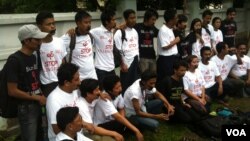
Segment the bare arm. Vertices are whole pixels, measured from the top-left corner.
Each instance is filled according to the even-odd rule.
[[[138,141],[143,141],[143,136],[139,130],[133,125],[123,116],[118,113],[116,113],[112,115],[116,120],[124,125],[134,132],[136,136]]]
[[[218,95],[221,95],[223,92],[223,87],[222,80],[221,76],[217,76],[215,77],[217,84],[218,82],[219,87],[218,85]]]
[[[119,114],[124,117],[125,117],[125,109],[123,107],[122,109],[118,109]]]
[[[95,132],[94,133],[98,135],[101,135],[110,136],[114,138],[115,138],[116,141],[124,141],[124,139],[122,135],[114,131],[107,130],[101,127],[95,126],[94,125]]]
[[[172,106],[164,96],[158,91],[156,91],[155,96],[158,98],[162,101],[163,101],[164,105],[168,110],[168,114],[172,115],[174,112],[174,106]]]
[[[13,97],[20,99],[28,100],[33,101],[38,101],[40,104],[45,105],[46,101],[46,98],[44,96],[40,95],[30,95],[30,94],[19,89],[18,90],[17,83],[7,83],[8,90],[8,94]]]
[[[172,41],[171,41],[169,45],[164,47],[162,47],[162,49],[167,50],[171,48],[175,45],[180,42],[180,38],[178,37],[177,37]]]
[[[136,98],[132,99],[133,106],[137,115],[143,117],[151,118],[158,119],[166,120],[168,117],[166,114],[159,114],[155,115],[157,114],[152,114],[141,111],[141,109],[138,99],[134,99]]]
[[[61,131],[58,127],[57,124],[52,124],[52,127],[55,134],[57,134]]]
[[[189,97],[198,101],[200,101],[200,99],[197,95],[193,94],[190,90],[184,90],[186,95]]]

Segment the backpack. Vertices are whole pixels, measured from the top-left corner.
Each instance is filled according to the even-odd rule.
[[[15,59],[19,60],[20,64],[20,67],[25,66],[23,61],[21,61],[21,57],[15,53],[8,57],[7,61],[4,66],[0,73],[0,90],[1,88],[0,95],[0,116],[4,117],[5,118],[13,118],[17,117],[17,111],[18,99],[17,99],[13,97],[9,96],[8,92],[7,83],[7,71],[8,71],[6,67],[7,67],[7,62],[11,59]]]
[[[70,42],[69,46],[70,50],[68,62],[71,63],[72,59],[73,50],[75,49],[76,40],[76,36],[81,35],[77,32],[77,28],[75,28],[75,32],[76,32],[74,35],[70,36]],[[94,41],[93,38],[93,37],[91,33],[86,33],[90,36],[91,40],[92,45]]]
[[[114,60],[115,68],[116,68],[120,66],[122,61],[122,58],[121,53],[124,57],[124,53],[121,45],[121,52],[118,50],[114,42],[113,51]],[[125,39],[126,42],[127,41],[126,37],[125,30],[121,30],[122,37],[121,35],[122,45]]]

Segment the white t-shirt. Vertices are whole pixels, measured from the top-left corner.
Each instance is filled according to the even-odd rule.
[[[134,99],[134,98],[138,100],[140,107],[143,112],[147,112],[145,104],[147,102],[146,97],[148,95],[155,94],[157,90],[154,88],[150,91],[149,92],[145,90],[142,91],[141,86],[140,88],[140,83],[141,79],[138,79],[125,91],[124,96],[124,102],[125,106],[126,116],[129,117],[132,115],[136,115],[136,113],[133,106],[132,99]]]
[[[204,46],[211,47],[211,31],[209,36],[209,32],[208,34],[207,32],[203,27],[201,33],[202,35],[201,36],[204,42]],[[210,30],[209,29],[209,31],[210,31]]]
[[[90,36],[87,34],[88,35],[84,35],[76,36],[76,41],[75,48],[72,53],[72,63],[73,63],[79,66],[80,79],[82,80],[86,78],[90,78],[97,79],[96,70],[95,72],[93,53],[93,49]],[[60,38],[62,38],[66,47],[67,47],[68,53],[68,55],[70,51],[69,47],[70,43],[70,39],[69,35],[64,35]]]
[[[137,31],[133,28],[128,28],[128,26],[125,30],[125,37],[127,40],[128,41],[124,40],[122,44],[122,41],[121,37],[122,35],[121,30],[116,31],[115,36],[114,34],[114,39],[117,49],[124,53],[124,55],[122,55],[123,59],[124,59],[125,63],[129,68],[133,61],[135,56],[139,56],[139,40]]]
[[[161,49],[166,46],[168,46],[174,39],[175,41],[175,35],[174,37],[173,29],[171,29],[164,24],[160,29],[158,34],[157,41],[157,51],[158,55],[167,56],[176,55],[178,53],[177,46],[178,45],[175,45],[169,49],[165,50],[166,49]]]
[[[99,99],[97,103],[94,110],[94,124],[96,125],[108,122],[115,119],[111,116],[119,111],[116,110],[119,109],[123,109],[124,107],[124,101],[122,95],[120,95],[115,98],[115,99],[111,101],[109,100],[105,101],[99,98]]]
[[[201,72],[203,76],[205,83],[205,88],[209,88],[213,86],[216,82],[215,81],[215,77],[219,76],[220,74],[220,73],[215,63],[211,61],[209,61],[208,65],[206,65],[201,62],[199,64],[198,68]]]
[[[189,71],[186,72],[183,78],[184,90],[188,90],[192,92],[194,94],[200,97],[201,97],[202,91],[202,86],[205,86],[205,82],[202,74],[199,69],[196,69],[194,73]],[[184,94],[182,94],[184,101],[187,97],[188,99],[188,96]]]
[[[217,64],[217,68],[218,68],[221,75],[222,81],[224,81],[227,77],[230,71],[233,66],[233,65],[237,63],[237,59],[228,55],[227,54],[224,58],[224,60],[222,60],[216,55],[217,56],[213,56],[211,59],[211,61],[215,62],[216,66]]]
[[[197,39],[196,42],[195,41],[192,45],[192,55],[193,55],[197,56],[200,61],[201,59],[200,51],[203,46],[203,44],[201,44],[199,39]]]
[[[92,103],[88,103],[85,98],[81,97],[80,97],[76,103],[77,107],[79,108],[79,112],[82,117],[82,118],[85,122],[92,123],[93,123],[94,108],[97,102],[97,100],[92,101]]]
[[[90,31],[94,39],[95,55],[95,67],[98,69],[106,71],[110,71],[114,70],[115,66],[114,65],[113,46],[113,33],[109,31],[102,25],[99,27],[95,28],[91,30]]]
[[[210,36],[212,41],[214,38],[214,27],[210,24],[208,24],[208,29],[210,32]]]
[[[223,35],[220,29],[219,28],[216,32],[214,29],[214,33],[213,37],[214,35],[213,42],[213,46],[215,50],[216,48],[216,46],[219,42],[223,42]]]
[[[61,141],[65,139],[76,141],[94,141],[84,136],[83,133],[79,132],[77,132],[77,140],[75,140],[70,137],[64,133],[63,132],[59,132],[56,136],[56,141]]]
[[[250,68],[250,57],[249,57],[245,55],[240,59],[242,60],[242,64],[241,65],[239,64],[235,64],[232,69],[232,73],[237,76],[240,77],[246,75],[247,75],[247,70],[249,70]],[[236,57],[235,54],[234,57]]]
[[[42,84],[47,84],[58,81],[57,75],[57,71],[59,67],[62,63],[63,58],[67,55],[66,47],[65,47],[63,42],[60,38],[54,37],[53,36],[53,40],[49,43],[42,43],[40,49],[40,54],[42,69],[40,73],[40,79]]]
[[[56,136],[53,130],[52,125],[53,124],[57,124],[56,117],[56,115],[60,108],[69,106],[72,107],[76,106],[76,102],[79,97],[78,94],[78,90],[73,91],[72,93],[68,93],[64,91],[58,86],[50,93],[50,94],[47,99],[46,104],[47,115],[48,121],[48,136],[50,141],[54,141]]]

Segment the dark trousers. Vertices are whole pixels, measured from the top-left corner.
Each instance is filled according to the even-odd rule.
[[[128,87],[134,83],[139,77],[139,69],[138,56],[135,56],[133,61],[129,68],[128,67],[128,72],[122,72],[121,70],[120,75],[120,76],[122,87],[122,94],[124,94],[124,93]]]
[[[244,82],[241,80],[234,79],[232,78],[226,78],[223,82],[223,93],[227,94],[231,96],[241,97],[243,96],[243,92]]]
[[[97,78],[98,76],[99,85],[100,89],[103,89],[102,84],[102,82],[105,76],[112,75],[116,75],[114,70],[110,71],[106,71],[102,70],[96,68]]]
[[[21,135],[22,141],[41,141],[43,137],[41,129],[41,107],[39,103],[34,101],[31,102],[26,102],[18,105],[18,116],[19,122],[21,129]]]
[[[218,95],[218,90],[219,86],[218,83],[215,83],[212,87],[205,89],[205,93],[212,99],[216,99],[221,100],[225,97],[225,93],[221,94],[223,95]]]
[[[175,112],[173,116],[170,117],[170,121],[177,122],[188,123],[199,121],[197,120],[201,119],[202,115],[201,115],[192,108],[187,107],[182,104],[182,103],[178,101],[179,102],[170,102],[175,108]]]
[[[119,122],[115,120],[114,120],[101,124],[98,125],[98,126],[108,130],[115,131],[121,134],[123,134],[126,128],[124,125]]]
[[[177,56],[176,55],[166,56],[161,56],[161,54],[157,60],[157,82],[161,82],[161,80],[167,76],[171,76],[174,72],[173,69],[173,65],[176,60],[178,60]]]
[[[54,82],[47,84],[43,85],[42,83],[41,87],[42,93],[43,93],[45,97],[49,97],[47,96],[58,86],[58,82]]]

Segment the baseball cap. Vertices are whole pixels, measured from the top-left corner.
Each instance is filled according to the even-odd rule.
[[[41,32],[39,28],[36,26],[32,24],[26,24],[28,25],[23,25],[23,26],[19,28],[18,33],[18,37],[20,41],[22,41],[29,38],[43,39],[44,38],[49,34],[45,32]]]

